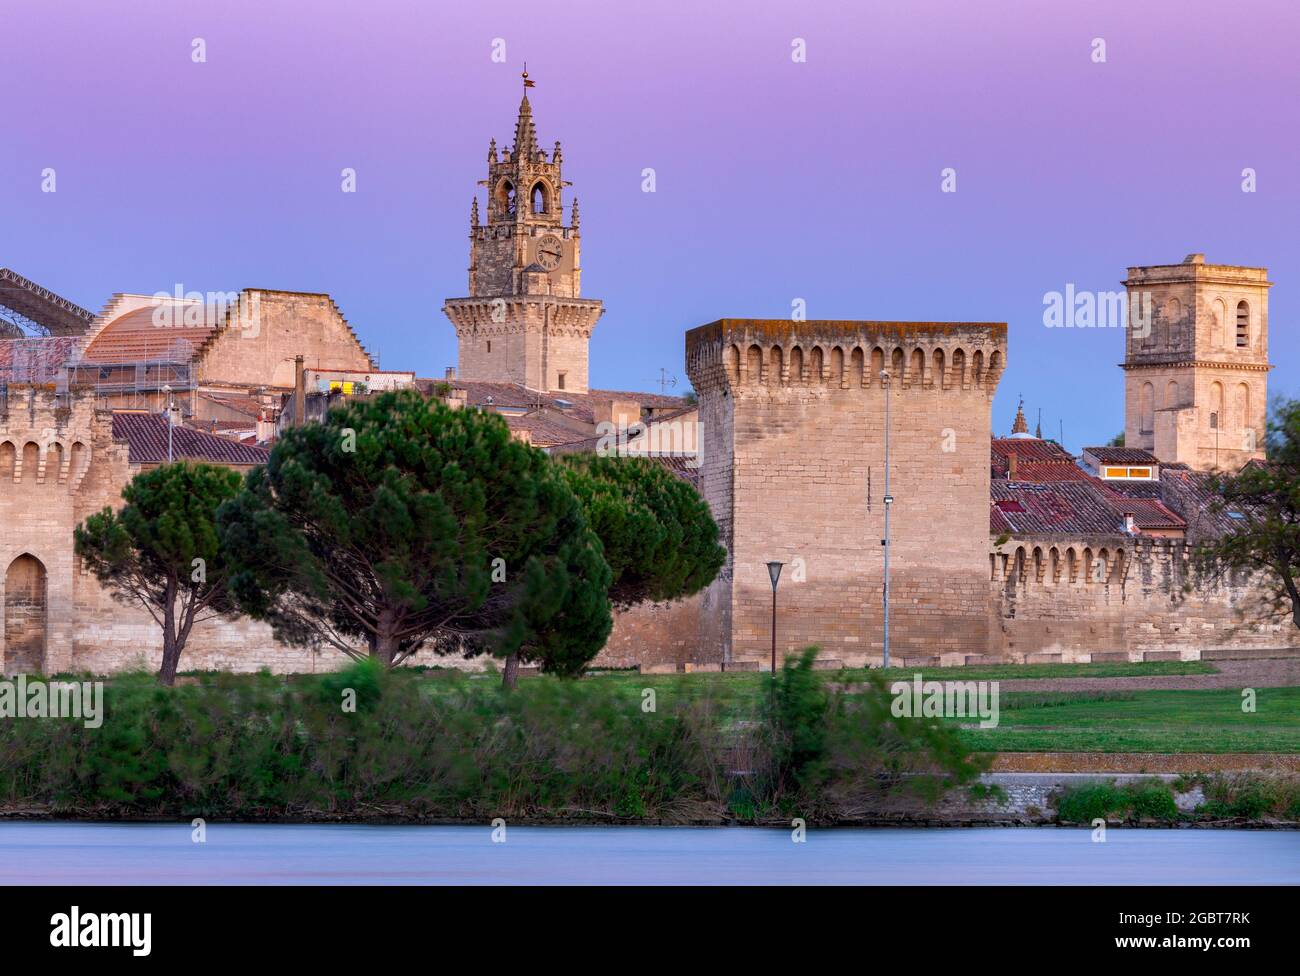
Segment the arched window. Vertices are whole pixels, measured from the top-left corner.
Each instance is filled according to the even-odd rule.
[[[984,376],[984,356],[982,350],[976,350],[972,357],[972,379],[975,386],[979,386],[983,384]]]
[[[10,482],[13,478],[17,452],[15,446],[11,441],[0,442],[0,482]]]
[[[944,350],[941,348],[935,348],[933,355],[933,374],[936,384],[941,388],[946,389],[948,385],[948,379],[946,371],[946,366]]]
[[[823,352],[820,346],[812,348],[810,359],[810,382],[818,384],[824,382],[825,378],[823,368]]]
[[[513,217],[516,212],[516,189],[509,180],[502,180],[498,186],[496,195],[498,208],[503,215]]]
[[[1177,382],[1170,380],[1166,386],[1165,399],[1165,407],[1177,407],[1179,404],[1179,386]]]
[[[966,357],[963,349],[959,348],[954,351],[952,364],[953,384],[956,388],[964,387],[966,383]]]
[[[1182,307],[1180,301],[1176,298],[1171,298],[1164,307],[1166,345],[1170,348],[1176,347],[1178,343],[1178,335],[1182,313]]]
[[[859,388],[865,385],[864,366],[865,358],[864,351],[859,347],[855,347],[851,353],[850,362],[850,384],[855,387]]]
[[[533,214],[543,214],[548,213],[550,209],[546,185],[541,180],[533,185],[531,193],[531,206]]]
[[[745,382],[749,384],[757,384],[762,382],[762,349],[757,345],[751,345],[747,353]]]
[[[1236,317],[1236,347],[1245,348],[1249,346],[1250,336],[1248,304],[1244,301],[1238,302]]]
[[[1223,429],[1226,425],[1226,419],[1224,415],[1224,389],[1221,383],[1216,381],[1211,384],[1210,391],[1210,410],[1209,425],[1210,429]]]
[[[1243,428],[1251,426],[1251,403],[1250,390],[1248,384],[1242,382],[1237,389],[1236,417],[1238,426]]]
[[[831,365],[830,382],[832,386],[838,388],[844,386],[844,352],[838,345],[832,349],[830,361]]]
[[[1226,306],[1222,299],[1216,298],[1212,305],[1212,331],[1214,345],[1225,348],[1228,344],[1225,329],[1227,314]]]
[[[794,346],[790,352],[789,363],[789,383],[794,384],[801,384],[803,381],[803,352],[800,346]]]
[[[1139,406],[1140,432],[1149,433],[1153,431],[1154,421],[1154,388],[1151,383],[1147,383],[1141,388]]]

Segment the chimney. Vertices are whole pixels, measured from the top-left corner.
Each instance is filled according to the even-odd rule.
[[[1015,481],[1017,477],[1017,457],[1016,453],[1012,452],[1008,454],[1008,480]]]
[[[304,355],[296,355],[295,361],[294,426],[301,426],[305,421],[305,389],[304,366]]]
[[[1124,531],[1131,535],[1137,534],[1134,514],[1130,512],[1123,512],[1124,526]]]
[[[456,379],[456,366],[447,366],[445,372],[445,380],[448,382],[454,382]]]

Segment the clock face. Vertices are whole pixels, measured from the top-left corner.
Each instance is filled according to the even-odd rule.
[[[539,265],[549,272],[559,267],[563,257],[563,241],[555,235],[547,234],[539,239],[536,246],[536,260]]]

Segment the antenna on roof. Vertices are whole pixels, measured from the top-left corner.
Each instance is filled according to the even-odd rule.
[[[677,379],[675,375],[669,373],[662,366],[660,371],[661,375],[658,381],[661,387],[661,395],[666,395],[666,389],[669,387],[676,387],[677,383]]]

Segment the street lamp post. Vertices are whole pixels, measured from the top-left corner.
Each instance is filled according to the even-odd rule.
[[[883,645],[882,668],[890,667],[890,610],[889,595],[890,573],[890,512],[893,500],[890,489],[890,374],[883,369],[880,373],[885,401],[884,449],[885,455],[884,488],[884,536],[882,546],[884,551],[883,566]]]
[[[772,627],[771,650],[771,668],[774,681],[777,669],[776,644],[776,628],[777,624],[776,611],[776,605],[777,587],[783,563],[778,561],[768,561],[767,566],[771,582],[772,592]]]
[[[169,465],[173,460],[173,440],[171,387],[168,385],[164,385],[161,390],[166,398],[166,410],[168,430],[168,445],[167,458]]]

